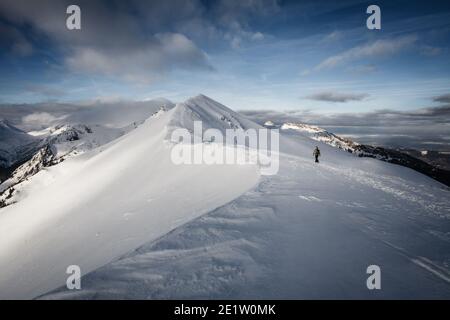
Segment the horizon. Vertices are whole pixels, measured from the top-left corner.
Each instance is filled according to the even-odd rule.
[[[0,118],[8,121],[15,126],[26,131],[37,131],[37,126],[41,129],[47,128],[59,123],[67,116],[87,108],[125,108],[129,111],[143,107],[147,104],[167,102],[175,105],[200,96],[205,96],[218,102],[245,116],[261,125],[268,120],[280,125],[287,122],[302,123],[318,126],[338,135],[352,140],[358,143],[395,149],[407,149],[436,151],[446,155],[450,150],[450,138],[448,134],[449,113],[446,107],[432,108],[424,108],[410,111],[382,110],[369,111],[362,113],[320,113],[309,110],[241,110],[225,104],[212,97],[200,93],[181,101],[173,101],[164,97],[142,100],[111,99],[107,100],[92,100],[73,102],[38,102],[31,104],[0,104]]]

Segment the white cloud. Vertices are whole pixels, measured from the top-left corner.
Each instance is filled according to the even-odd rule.
[[[46,127],[50,126],[54,123],[65,118],[67,116],[64,116],[56,117],[49,113],[45,112],[36,112],[38,113],[34,113],[24,116],[22,119],[22,125],[27,126],[35,126]]]
[[[340,31],[334,31],[330,33],[323,37],[322,42],[325,43],[333,43],[338,41],[342,39],[343,37],[343,33]]]
[[[148,43],[146,46],[137,48],[134,50],[123,49],[107,50],[100,48],[94,48],[84,47],[76,49],[75,52],[66,59],[66,63],[72,70],[90,73],[97,73],[112,76],[116,76],[129,81],[135,82],[146,83],[150,82],[159,76],[175,68],[186,69],[194,69],[213,70],[205,53],[201,50],[190,40],[181,34],[175,33],[167,33],[163,34],[157,34],[153,37],[153,41]]]
[[[176,68],[189,69],[211,70],[207,56],[199,46],[200,43],[206,47],[213,42],[220,45],[226,40],[235,48],[241,47],[241,43],[261,40],[265,37],[262,33],[252,29],[248,22],[255,18],[271,14],[279,8],[276,0],[248,0],[234,1],[222,0],[206,5],[202,0],[173,0],[159,1],[131,0],[126,2],[120,1],[98,0],[94,1],[80,0],[76,3],[82,8],[82,29],[76,32],[69,31],[65,26],[65,11],[68,5],[73,3],[69,0],[42,0],[38,1],[18,0],[0,0],[1,18],[7,19],[8,23],[16,26],[27,25],[37,34],[44,35],[56,45],[70,67],[74,70],[111,76],[142,82],[152,81],[159,76],[164,76],[169,71]],[[16,41],[12,49],[23,55],[30,54],[32,49],[26,41]]]
[[[378,40],[375,42],[352,48],[337,55],[332,56],[324,60],[313,69],[317,71],[334,68],[334,67],[365,58],[387,56],[395,54],[415,43],[417,39],[415,36],[400,37],[402,38]]]

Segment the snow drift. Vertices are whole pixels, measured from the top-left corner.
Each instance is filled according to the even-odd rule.
[[[29,196],[17,203],[3,209],[0,213],[0,298],[32,298],[64,284],[67,265],[78,264],[84,274],[89,272],[149,241],[154,240],[181,225],[232,200],[254,185],[259,177],[257,166],[251,165],[220,165],[216,166],[198,165],[174,165],[170,158],[170,143],[165,139],[175,120],[185,122],[182,106],[166,112],[162,111],[150,118],[138,128],[108,144],[40,172],[34,176]],[[209,120],[209,113],[204,113],[201,118],[206,124]],[[204,100],[199,96],[199,105]]]
[[[312,138],[310,133],[303,130],[284,130],[280,138],[280,170],[276,176],[259,176],[259,167],[252,165],[173,165],[170,159],[170,131],[180,127],[191,130],[195,120],[202,120],[205,129],[251,128],[259,126],[206,96],[197,96],[165,112],[160,111],[135,129],[110,142],[41,171],[30,179],[27,189],[29,195],[17,203],[0,210],[0,297],[7,298],[81,299],[92,298],[195,298],[450,298],[450,199],[447,187],[411,169],[368,158],[361,158]],[[66,267],[72,264],[80,265],[83,274],[81,291],[65,289]],[[382,290],[367,290],[367,267],[373,264],[380,266],[382,274]],[[313,163],[312,150],[318,144],[322,155],[320,164]]]

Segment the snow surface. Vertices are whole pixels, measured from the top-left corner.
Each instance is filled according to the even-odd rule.
[[[349,139],[343,138],[332,133],[331,133],[324,129],[319,127],[306,124],[298,123],[288,123],[283,124],[280,129],[283,130],[293,130],[301,133],[305,136],[317,141],[323,142],[334,147],[335,147],[358,154],[360,151],[356,148],[361,145]]]
[[[204,120],[205,126],[222,130],[231,127],[246,128],[258,126],[205,96],[198,96],[148,120],[141,126],[112,142],[39,173],[31,184],[43,186],[18,203],[0,210],[0,298],[81,299],[126,298],[434,298],[450,298],[450,205],[449,188],[411,169],[368,158],[360,158],[312,139],[310,133],[291,130],[282,133],[280,144],[280,171],[276,176],[259,176],[256,166],[218,165],[172,165],[169,158],[170,144],[166,138],[175,127],[192,128],[193,120]],[[65,268],[71,264],[82,265],[82,291],[70,291],[65,288]],[[373,263],[381,267],[382,289],[369,291],[366,286],[366,268]],[[320,164],[313,163],[312,151],[315,145],[321,146]]]
[[[281,139],[282,155],[279,175],[262,177],[259,184],[231,202],[175,230],[156,241],[149,242],[124,257],[105,266],[84,277],[82,291],[72,291],[62,288],[42,297],[44,299],[103,299],[107,298],[172,299],[271,299],[288,298],[307,299],[450,298],[450,204],[448,188],[433,180],[410,169],[368,158],[356,158],[345,152],[324,144],[320,146],[322,152],[321,163],[316,165],[312,159],[312,151],[316,143],[307,136],[293,135]],[[368,290],[366,269],[371,263],[381,267],[382,290]]]
[[[135,125],[127,126],[123,128],[112,128],[99,125],[86,125],[78,124],[76,125],[61,125],[50,127],[35,136],[40,137],[35,147],[35,154],[29,159],[16,168],[8,178],[0,184],[0,202],[6,205],[17,202],[34,192],[34,188],[37,184],[33,181],[30,181],[31,177],[47,167],[57,164],[71,157],[76,156],[105,144],[118,138],[136,127]]]
[[[241,129],[245,130],[253,128],[262,128],[259,125],[249,120],[223,105],[203,95],[199,95],[199,96],[189,99],[186,102],[177,104],[175,107],[177,111],[174,115],[169,123],[170,128],[186,128],[192,133],[194,133],[194,121],[202,121],[203,132],[211,128],[219,130],[225,135],[227,129]]]
[[[136,129],[114,141],[92,151],[65,161],[40,173],[33,177],[33,192],[16,204],[0,209],[0,298],[32,298],[65,284],[67,266],[77,263],[85,273],[91,271],[113,260],[145,243],[156,239],[177,227],[232,200],[253,186],[260,176],[256,165],[174,165],[170,158],[170,144],[166,141],[167,125],[179,109],[173,109],[148,120]]]

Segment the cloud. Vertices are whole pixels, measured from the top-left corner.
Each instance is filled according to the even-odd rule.
[[[330,57],[324,60],[315,67],[313,70],[318,71],[326,69],[330,69],[344,64],[366,58],[393,55],[415,43],[417,39],[415,36],[406,36],[402,38],[378,40],[377,41],[360,46],[354,47],[339,54]]]
[[[170,101],[164,98],[150,99],[143,101],[138,101],[126,100],[115,97],[99,97],[95,99],[82,101],[74,103],[66,103],[52,102],[25,104],[0,104],[0,118],[5,119],[22,130],[29,131],[40,130],[47,127],[59,124],[96,124],[121,128],[134,122],[149,118],[150,116],[162,106],[170,107],[175,105]]]
[[[352,66],[348,68],[349,71],[354,74],[361,75],[366,75],[377,71],[377,67],[376,66],[372,64],[367,64],[369,65],[364,65]]]
[[[0,21],[0,44],[2,47],[9,48],[11,53],[23,57],[29,56],[34,52],[33,47],[29,40],[25,36],[25,35],[16,28],[5,24]]]
[[[128,50],[127,48],[112,50],[106,50],[102,48],[79,48],[70,56],[66,60],[67,65],[74,71],[81,71],[87,73],[96,73],[111,76],[116,76],[130,81],[142,83],[147,83],[164,74],[173,69],[200,69],[212,72],[213,68],[209,63],[205,53],[197,48],[193,42],[181,34],[175,33],[166,33],[164,34],[156,34],[152,40],[147,45],[136,50]]]
[[[438,107],[431,107],[408,111],[401,111],[386,109],[363,113],[318,114],[310,110],[292,110],[283,112],[271,110],[256,110],[240,111],[248,118],[260,124],[264,124],[268,119],[277,124],[288,122],[300,122],[323,127],[334,133],[355,138],[357,142],[395,147],[408,147],[418,149],[427,148],[431,150],[438,149],[444,151],[450,151],[449,129],[450,117],[450,104]]]
[[[330,43],[334,43],[341,40],[342,39],[344,35],[343,32],[337,30],[330,33],[323,37],[324,38],[320,41],[323,43],[329,44]]]
[[[43,85],[36,85],[32,84],[34,85],[28,85],[25,87],[26,91],[42,95],[48,98],[56,98],[64,96],[66,92],[57,88],[49,86]]]
[[[68,0],[44,0],[36,1],[14,0],[1,0],[0,5],[0,18],[6,20],[10,25],[31,27],[33,33],[51,41],[63,56],[63,60],[70,70],[79,72],[117,77],[135,82],[148,83],[174,70],[183,69],[209,71],[213,69],[207,55],[197,43],[207,43],[212,40],[222,44],[226,39],[233,47],[237,48],[247,41],[262,41],[266,35],[249,27],[249,21],[252,17],[266,15],[277,9],[277,2],[270,0],[249,0],[236,2],[218,1],[206,6],[203,1],[195,0],[146,1],[142,0],[120,1],[92,1],[80,0],[76,3],[81,7],[82,30],[68,31],[65,25],[66,9],[72,2]],[[0,33],[15,34],[8,46],[21,55],[32,54],[32,47],[19,32],[13,33],[0,25]]]
[[[61,120],[65,118],[67,116],[63,116],[57,117],[49,113],[45,112],[37,112],[24,116],[22,119],[22,125],[25,126],[41,127],[44,128],[48,127]]]
[[[261,41],[266,37],[263,33],[251,28],[250,21],[255,18],[268,15],[276,11],[278,7],[277,0],[252,0],[234,1],[220,0],[208,4],[200,0],[175,0],[159,1],[131,0],[126,2],[118,0],[76,1],[81,9],[81,30],[71,31],[66,28],[66,8],[73,2],[69,0],[42,0],[38,1],[16,0],[1,0],[0,5],[0,22],[3,18],[10,25],[29,28],[31,34],[50,41],[63,56],[63,60],[71,70],[100,74],[140,82],[149,82],[176,69],[183,69],[209,71],[213,69],[207,55],[200,45],[207,47],[209,42],[221,45],[227,42],[236,49],[246,42]],[[29,43],[18,33],[8,46],[23,55],[32,53]]]
[[[310,95],[305,97],[306,99],[319,101],[334,102],[340,102],[342,103],[352,101],[359,101],[363,100],[369,96],[369,95],[364,93],[360,94],[346,93],[333,92],[329,91],[330,92],[321,92]]]
[[[433,101],[437,102],[446,103],[450,103],[450,93],[448,94],[446,94],[438,96],[433,98]]]
[[[389,109],[385,109],[362,113],[347,113],[325,114],[319,114],[309,110],[290,110],[282,112],[271,110],[245,110],[241,112],[246,116],[260,123],[270,120],[276,123],[282,123],[288,121],[296,121],[326,126],[334,125],[343,126],[404,126],[409,127],[415,131],[418,125],[427,125],[431,126],[441,124],[447,127],[450,122],[450,104],[444,106],[423,108],[410,111],[401,111]]]
[[[425,56],[434,57],[441,54],[442,53],[442,49],[439,47],[435,47],[427,45],[425,45],[420,48],[420,53]]]

